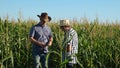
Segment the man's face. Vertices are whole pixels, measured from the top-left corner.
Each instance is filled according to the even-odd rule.
[[[62,31],[66,31],[70,29],[70,26],[60,26],[60,27]]]
[[[43,19],[46,24],[49,20],[48,17],[48,16],[47,14],[44,19]]]
[[[41,18],[42,23],[44,24],[48,22],[49,22],[48,15],[46,15],[46,16]]]

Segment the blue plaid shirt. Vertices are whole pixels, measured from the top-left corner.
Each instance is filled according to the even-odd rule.
[[[52,33],[50,27],[49,27],[46,25],[42,26],[39,22],[38,24],[32,27],[30,31],[30,35],[28,36],[33,37],[34,37],[35,40],[46,43],[48,42],[50,37],[52,37]],[[33,47],[32,45],[33,51],[33,52],[37,53],[44,52],[48,52],[48,47],[47,45],[44,49],[40,46],[34,43],[32,43]]]

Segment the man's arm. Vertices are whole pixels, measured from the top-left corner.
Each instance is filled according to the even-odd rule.
[[[77,53],[78,49],[78,36],[76,32],[73,34],[73,36],[71,40],[68,44],[68,49],[69,53],[71,50],[73,53]]]
[[[35,38],[34,40],[35,30],[33,26],[30,30],[30,35],[29,33],[30,40],[31,42],[36,44],[40,46],[45,46],[45,43],[37,41]]]
[[[73,45],[69,44],[67,46],[67,52],[71,52],[72,48],[72,46]]]
[[[50,46],[52,46],[53,39],[53,35],[51,29],[50,30],[50,31],[48,43],[47,45]]]
[[[31,42],[43,47],[46,45],[44,44],[46,43],[42,42],[36,40],[32,37],[30,37],[30,40]]]
[[[52,46],[53,38],[54,37],[50,37],[50,38],[47,45],[50,46]]]

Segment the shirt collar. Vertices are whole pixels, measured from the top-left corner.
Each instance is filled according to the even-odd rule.
[[[37,25],[43,27],[47,26],[45,25],[47,24],[43,25],[42,25],[40,21]]]

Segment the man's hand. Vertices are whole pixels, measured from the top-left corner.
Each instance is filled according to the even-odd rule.
[[[52,45],[52,41],[49,41],[47,45],[50,46]]]
[[[47,45],[43,42],[38,42],[38,45],[44,47]]]
[[[71,52],[72,48],[72,45],[68,44],[67,47],[67,52]]]
[[[44,42],[40,42],[36,40],[32,37],[30,37],[30,40],[31,42],[43,47],[47,46],[46,45]]]

